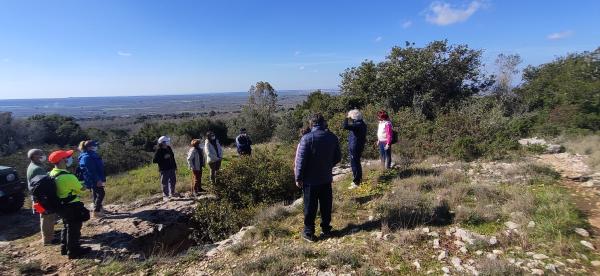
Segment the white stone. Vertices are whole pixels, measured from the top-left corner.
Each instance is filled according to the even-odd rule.
[[[421,268],[421,266],[418,260],[417,260],[413,262],[413,264],[416,268],[418,270],[422,269]]]
[[[449,268],[444,266],[444,267],[441,268],[442,271],[446,274],[450,273],[450,269]]]
[[[594,261],[592,261],[591,264],[592,266],[596,267],[600,266],[600,261],[596,260]]]
[[[557,271],[556,266],[553,264],[547,264],[545,267],[545,269],[550,271],[554,273],[558,272]]]
[[[447,251],[443,250],[445,251],[441,251],[437,258],[439,260],[437,261],[441,261],[444,260],[446,257],[447,259]]]
[[[535,254],[531,256],[533,257],[533,259],[537,260],[541,260],[548,259],[548,256],[547,256],[543,254]]]
[[[579,235],[583,237],[589,237],[589,232],[586,230],[582,228],[575,228],[575,232]]]
[[[457,257],[452,257],[451,259],[451,263],[457,270],[461,271],[463,269],[461,263],[463,262]]]
[[[468,251],[466,247],[461,247],[459,250],[460,252],[464,254],[468,253]]]
[[[492,253],[498,255],[502,255],[504,252],[501,250],[493,250]]]
[[[436,249],[440,248],[440,243],[439,239],[434,239],[433,242],[433,248]]]
[[[529,228],[534,228],[536,225],[534,221],[529,221],[528,225],[526,226]]]
[[[423,229],[422,227],[422,232],[425,233],[429,233],[430,231],[430,229],[426,227],[424,227]]]
[[[574,264],[578,262],[576,259],[566,259],[567,262],[571,264]]]
[[[497,255],[492,253],[488,253],[486,256],[488,259],[493,260],[497,259]]]
[[[483,254],[483,251],[482,250],[478,250],[474,253],[479,256]]]
[[[544,275],[544,271],[540,269],[532,269],[531,272],[532,275]]]
[[[516,229],[520,227],[519,225],[511,221],[507,221],[506,223],[505,221],[505,225],[508,229],[512,230]]]
[[[580,241],[581,244],[586,247],[592,250],[595,250],[595,248],[593,244],[587,241],[581,240],[583,241]]]
[[[494,236],[489,239],[489,244],[492,245],[496,245],[498,242],[497,238]]]

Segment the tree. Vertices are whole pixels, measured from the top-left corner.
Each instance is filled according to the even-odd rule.
[[[391,108],[396,111],[403,107],[411,107],[431,119],[435,117],[435,113],[447,105],[457,103],[471,96],[487,89],[493,84],[493,79],[485,75],[482,71],[481,57],[482,51],[470,49],[467,45],[448,45],[447,41],[435,41],[422,48],[416,47],[414,43],[406,43],[405,47],[394,47],[384,61],[375,65],[372,61],[365,61],[358,67],[348,69],[341,74],[342,80],[341,89],[343,95],[363,100],[367,104]]]
[[[242,107],[242,112],[235,118],[231,120],[229,130],[232,137],[236,136],[240,128],[246,128],[252,137],[254,142],[264,142],[270,139],[276,126],[276,119],[274,115],[277,109],[277,98],[278,96],[275,89],[267,82],[261,81],[250,87],[249,94],[248,103]]]

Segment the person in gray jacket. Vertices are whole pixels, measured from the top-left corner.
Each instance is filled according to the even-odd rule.
[[[223,152],[220,144],[215,134],[211,131],[206,133],[206,138],[204,146],[204,152],[206,156],[206,160],[209,166],[210,170],[210,178],[213,185],[216,184],[217,172],[220,168],[223,156]]]
[[[194,196],[206,191],[201,187],[202,177],[202,170],[205,165],[203,148],[201,146],[201,139],[193,139],[191,142],[191,146],[188,152],[187,158],[188,166],[192,172],[192,180],[191,191]]]
[[[27,156],[31,161],[27,169],[27,176],[26,174],[29,189],[31,189],[31,181],[35,176],[42,175],[46,175],[48,171],[47,170],[44,165],[44,163],[47,159],[47,158],[43,151],[39,149],[32,149],[28,151]],[[40,226],[42,239],[42,243],[45,245],[60,244],[60,239],[54,237],[54,227],[57,219],[57,215],[58,214],[46,211],[42,211],[40,214]],[[36,210],[35,206],[33,209]]]

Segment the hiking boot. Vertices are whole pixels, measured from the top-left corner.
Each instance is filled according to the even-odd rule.
[[[313,234],[307,234],[303,232],[302,231],[301,235],[303,239],[309,242],[313,243],[317,241],[317,237]]]
[[[65,245],[61,245],[61,255],[67,255],[68,251],[66,246]]]
[[[68,253],[68,258],[71,259],[76,259],[80,258],[85,255],[92,251],[90,247],[79,247],[79,248],[72,250],[71,249]]]
[[[178,193],[174,193],[170,196],[172,197],[181,198],[181,195]]]
[[[359,187],[355,182],[352,182],[348,189],[351,190],[355,189]]]

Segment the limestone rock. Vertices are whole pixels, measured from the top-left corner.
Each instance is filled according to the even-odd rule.
[[[592,250],[595,250],[595,248],[593,244],[587,241],[581,240],[583,241],[580,241],[581,244],[586,247]]]
[[[532,257],[533,259],[538,260],[543,260],[548,259],[548,256],[547,256],[543,254],[533,254]]]
[[[586,230],[582,228],[576,228],[575,231],[577,234],[583,237],[589,237],[589,232]]]

